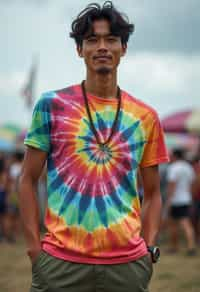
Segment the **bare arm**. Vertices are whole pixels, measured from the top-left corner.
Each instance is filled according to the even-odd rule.
[[[157,234],[160,226],[161,212],[161,204],[160,184],[160,180],[158,166],[154,166],[143,168],[140,169],[143,182],[144,194],[144,198],[142,208],[142,233],[145,241],[148,246],[154,245],[155,243]]]
[[[21,218],[26,241],[28,249],[28,253],[32,260],[37,256],[41,249],[40,235],[39,228],[39,210],[36,195],[37,183],[45,163],[47,155],[47,153],[43,151],[30,147],[28,147],[25,154],[22,171],[20,178],[19,185],[19,202]]]

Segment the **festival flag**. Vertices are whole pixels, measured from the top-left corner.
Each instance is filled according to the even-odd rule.
[[[35,58],[33,61],[30,71],[28,75],[27,80],[24,87],[22,88],[22,92],[21,94],[24,99],[26,107],[29,109],[32,109],[32,106],[34,102],[35,92],[35,88],[36,78],[38,67],[38,60]]]

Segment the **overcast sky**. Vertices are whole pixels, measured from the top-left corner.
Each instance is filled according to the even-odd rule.
[[[156,109],[161,117],[177,110],[200,107],[200,35],[199,31],[200,23],[199,13],[200,9],[200,0],[167,0],[163,1],[157,0],[117,0],[113,2],[119,9],[127,14],[131,22],[135,23],[135,33],[131,36],[127,54],[123,59],[119,68],[119,86],[133,95],[151,105]],[[89,3],[95,1],[75,0],[71,1],[63,0],[0,0],[0,37],[1,41],[0,68],[0,124],[7,122],[14,122],[20,125],[29,125],[30,114],[24,107],[23,101],[20,97],[20,91],[27,77],[34,55],[38,54],[40,59],[37,78],[37,99],[43,91],[62,88],[75,83],[79,83],[85,76],[83,61],[77,56],[73,40],[69,38],[70,24],[77,14]],[[96,1],[101,4],[105,1]]]

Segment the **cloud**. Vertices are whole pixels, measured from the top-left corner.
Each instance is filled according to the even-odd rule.
[[[47,3],[51,0],[27,0],[29,1],[25,0],[0,0],[0,4],[5,5],[19,4],[28,5],[32,4],[39,5],[46,3]]]
[[[131,50],[142,51],[165,52],[177,52],[183,54],[200,54],[200,40],[199,35],[200,19],[199,15],[200,7],[200,0],[177,0],[175,3],[173,0],[165,1],[154,0],[148,1],[128,1],[123,4],[118,0],[116,2],[122,11],[126,11],[131,21],[135,22],[135,33],[130,41]]]
[[[126,13],[131,22],[135,23],[135,33],[131,36],[129,45],[131,51],[148,52],[148,51],[157,52],[165,52],[185,54],[200,54],[200,39],[199,35],[200,19],[199,15],[200,7],[200,0],[176,0],[175,2],[172,0],[165,1],[155,0],[148,1],[140,0],[128,0],[124,1],[118,0],[112,1],[118,9],[123,12]],[[84,1],[75,0],[72,2],[67,2],[65,6],[66,15],[71,18],[71,17],[75,18],[78,13],[90,2],[96,2],[94,1]],[[96,1],[102,3],[105,1]]]
[[[1,96],[7,96],[19,94],[19,92],[22,87],[25,80],[25,76],[24,72],[13,72],[9,74],[4,73],[0,73],[0,90]]]
[[[113,1],[113,2],[119,10],[126,13],[131,21],[135,24],[135,32],[130,39],[130,51],[149,52],[147,51],[167,53],[165,52],[184,54],[200,54],[200,40],[199,35],[200,19],[199,15],[200,7],[200,0],[177,0],[176,3],[172,0],[165,1],[155,0],[148,1],[140,0],[128,0],[124,1],[118,0]],[[21,8],[35,6],[35,8],[42,8],[49,9],[63,21],[70,23],[82,9],[84,9],[88,3],[95,1],[83,0],[82,1],[78,0],[69,1],[61,0],[57,1],[49,0],[0,0],[0,4],[11,6],[10,4],[16,4],[11,7],[21,6]],[[47,19],[46,11],[42,9],[43,20]],[[100,3],[105,1],[96,1]],[[36,13],[41,9],[37,9]],[[27,11],[29,14],[31,11]]]
[[[200,56],[186,57],[173,54],[140,53],[134,56],[129,56],[122,61],[120,72],[120,82],[131,92],[139,98],[156,108],[161,116],[176,110],[181,110],[185,108],[200,107],[200,101],[199,97],[200,87],[199,79],[200,69]]]
[[[17,71],[9,74],[3,73],[0,74],[0,124],[2,124],[6,122],[12,122],[23,127],[29,123],[30,119],[30,115],[27,111],[25,107],[24,102],[22,98],[20,98],[20,90],[21,90],[23,85],[24,85],[25,76],[24,72],[17,72]]]

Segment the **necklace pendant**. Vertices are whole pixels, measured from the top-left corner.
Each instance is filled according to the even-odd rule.
[[[100,150],[105,151],[106,150],[106,146],[107,145],[103,144],[98,145],[100,146]]]
[[[102,152],[107,153],[109,152],[109,148],[107,144],[99,144],[99,147]]]

